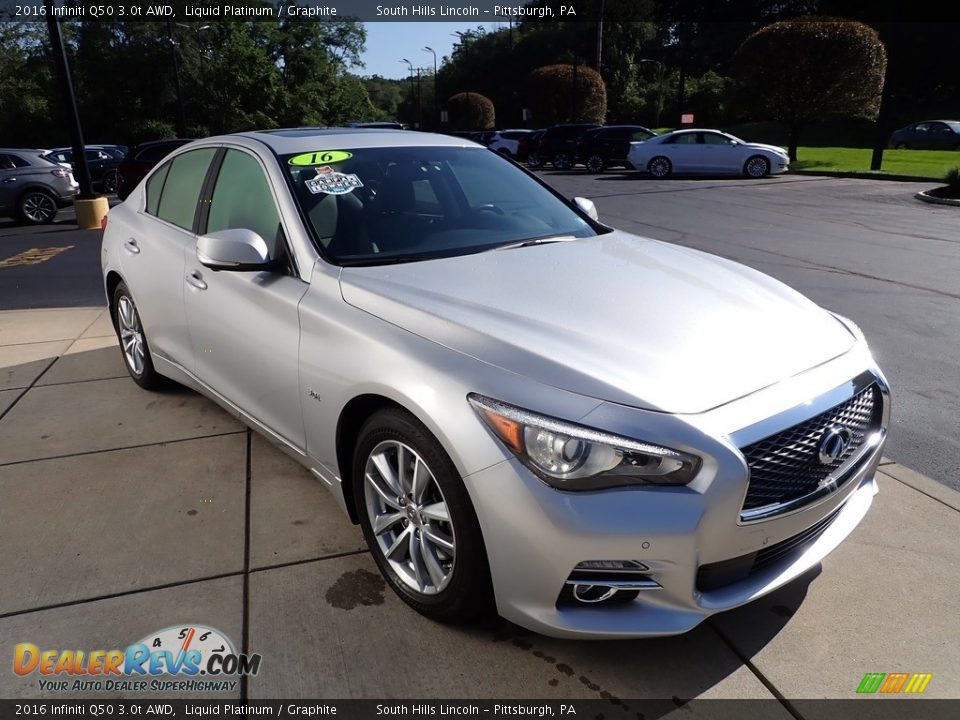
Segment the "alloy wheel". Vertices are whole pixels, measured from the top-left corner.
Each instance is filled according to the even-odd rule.
[[[364,489],[366,509],[378,549],[402,583],[415,592],[425,595],[436,595],[445,589],[453,576],[456,557],[455,532],[446,501],[434,475],[421,456],[409,446],[396,440],[387,440],[375,446],[366,460],[364,472]]]
[[[117,190],[117,173],[114,171],[106,174],[103,179],[103,189],[105,193],[115,193]]]
[[[588,171],[595,174],[603,173],[605,164],[603,158],[597,155],[593,155],[588,158],[586,165]]]
[[[658,178],[663,178],[668,176],[671,171],[671,164],[666,158],[658,157],[651,161],[648,168],[651,175]]]
[[[121,345],[126,363],[132,372],[138,376],[143,374],[145,367],[145,344],[141,322],[135,306],[131,298],[124,295],[119,300],[117,307],[118,322]]]
[[[571,166],[571,162],[569,156],[564,153],[558,153],[553,157],[552,162],[555,169],[562,170],[568,170]]]
[[[764,158],[758,157],[753,157],[747,162],[746,169],[747,175],[754,178],[759,178],[765,176],[769,170],[769,163]]]
[[[22,198],[20,207],[22,213],[26,219],[34,223],[46,223],[53,219],[57,210],[55,202],[47,193],[38,191],[28,193]]]

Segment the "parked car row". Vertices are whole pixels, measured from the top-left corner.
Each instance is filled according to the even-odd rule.
[[[59,209],[69,205],[79,192],[79,186],[74,173],[74,154],[71,146],[42,149],[0,149],[0,217],[9,217],[26,224],[52,223]],[[191,139],[170,139],[143,143],[132,148],[121,145],[85,145],[86,158],[93,191],[106,194],[116,193],[120,200],[124,200],[148,172],[173,150],[187,143]]]

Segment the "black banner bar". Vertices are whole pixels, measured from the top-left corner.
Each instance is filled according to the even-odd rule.
[[[789,716],[822,720],[953,720],[960,715],[960,700],[930,700],[919,698],[865,696],[849,700],[683,700],[679,698],[630,700],[611,698],[607,700],[411,700],[334,700],[316,699],[247,701],[160,699],[128,700],[0,700],[0,718],[134,718],[215,718],[248,717],[317,720],[321,718],[364,720],[379,718],[432,718],[436,720],[463,718],[574,718],[581,720],[628,718],[635,720],[653,720],[675,713],[674,717],[728,718],[739,720],[764,720]]]
[[[783,0],[779,2],[747,0],[533,0],[529,2],[502,0],[160,0],[54,0],[52,10],[45,7],[43,0],[0,0],[0,21],[42,22],[51,11],[62,21],[150,22],[271,21],[328,21],[349,19],[367,22],[463,22],[476,24],[539,21],[596,23],[602,10],[604,22],[767,22],[810,14],[849,18],[872,22],[908,21],[919,22],[960,21],[960,3],[880,3],[873,0]]]

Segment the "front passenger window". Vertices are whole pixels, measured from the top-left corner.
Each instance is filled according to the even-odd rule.
[[[254,231],[263,238],[272,258],[279,257],[278,244],[283,241],[279,214],[268,182],[260,163],[246,152],[230,149],[225,154],[218,176],[212,198],[206,229],[207,233],[228,229],[246,229]]]

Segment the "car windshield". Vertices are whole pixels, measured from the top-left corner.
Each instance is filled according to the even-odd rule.
[[[956,132],[960,133],[960,121],[948,121],[946,124],[952,129]]]
[[[323,150],[279,157],[291,181],[295,196],[328,260],[343,265],[368,265],[421,260],[468,254],[507,245],[560,237],[590,237],[599,232],[580,214],[514,164],[481,147],[406,147]]]

